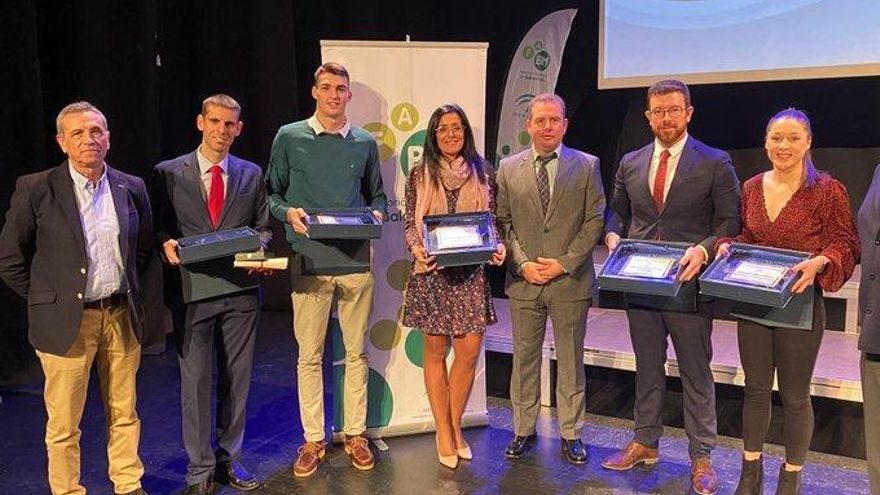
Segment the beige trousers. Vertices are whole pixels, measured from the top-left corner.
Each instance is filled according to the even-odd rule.
[[[373,299],[374,278],[372,272],[341,275],[312,276],[302,275],[294,278],[292,295],[294,332],[299,348],[297,368],[300,415],[307,441],[322,442],[325,438],[322,361],[324,345],[332,302],[335,296],[345,352],[345,368],[343,398],[344,410],[343,432],[350,436],[363,434],[366,426],[368,365],[364,345]]]
[[[49,484],[53,495],[81,495],[87,492],[80,482],[80,422],[83,414],[92,364],[96,361],[106,418],[108,444],[107,451],[109,464],[108,473],[116,493],[126,493],[140,488],[144,467],[137,453],[140,431],[140,422],[135,410],[136,402],[136,375],[140,362],[141,348],[131,327],[129,311],[127,305],[106,309],[84,309],[78,337],[64,357],[37,351],[45,377],[44,399],[48,416],[45,439],[47,448]]]

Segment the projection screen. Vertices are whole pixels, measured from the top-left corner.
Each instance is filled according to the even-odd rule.
[[[846,77],[880,75],[880,0],[600,0],[600,24],[598,85],[600,89],[612,88],[643,87],[663,78],[678,78],[690,84]]]

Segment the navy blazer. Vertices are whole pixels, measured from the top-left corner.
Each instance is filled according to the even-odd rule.
[[[714,254],[714,244],[719,237],[733,237],[739,233],[741,222],[741,200],[740,185],[729,155],[724,151],[712,148],[689,136],[684,147],[662,210],[657,211],[649,184],[649,168],[654,149],[654,143],[624,155],[616,172],[612,194],[606,214],[605,233],[615,232],[623,238],[686,242],[703,245],[712,261]]]
[[[265,249],[273,236],[269,225],[269,204],[262,169],[253,163],[228,154],[227,180],[224,204],[217,228],[212,225],[206,199],[202,190],[202,183],[196,151],[162,162],[156,166],[151,188],[156,221],[157,241],[160,245],[169,239],[204,234],[217,230],[224,230],[247,226],[259,231],[262,245]],[[232,283],[240,282],[238,275],[246,275],[242,269],[228,271]],[[166,291],[166,300],[174,303],[178,294]]]
[[[0,278],[18,295],[28,300],[29,342],[38,350],[51,354],[65,355],[76,339],[81,321],[87,280],[88,262],[83,231],[67,160],[58,166],[41,172],[19,177],[6,216],[6,222],[0,234]],[[139,340],[142,332],[143,309],[139,276],[148,264],[153,241],[152,219],[149,199],[143,180],[108,167],[107,176],[119,223],[119,244],[123,265],[124,287],[127,291],[133,329]]]

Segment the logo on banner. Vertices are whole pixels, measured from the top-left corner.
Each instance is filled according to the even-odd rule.
[[[379,148],[380,160],[384,162],[394,157],[394,152],[398,152],[400,168],[404,175],[408,176],[412,167],[421,160],[426,134],[426,129],[419,130],[410,135],[404,142],[401,148],[397,150],[397,137],[391,127],[380,122],[372,122],[364,125],[364,129],[373,134]],[[391,126],[402,133],[406,133],[412,131],[420,125],[420,113],[417,107],[409,102],[401,102],[394,106],[389,117]]]
[[[529,45],[524,48],[522,54],[524,58],[532,60],[534,66],[538,71],[542,72],[548,68],[551,62],[551,57],[548,51],[543,48],[543,42],[537,40],[533,45]]]

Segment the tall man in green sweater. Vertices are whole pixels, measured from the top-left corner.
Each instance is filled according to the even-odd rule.
[[[316,101],[316,112],[311,118],[282,126],[274,139],[266,178],[272,215],[285,223],[287,237],[295,254],[292,260],[294,332],[299,348],[297,369],[300,412],[306,440],[294,465],[294,476],[307,477],[314,473],[325,452],[322,356],[331,306],[335,295],[345,351],[344,418],[345,450],[355,468],[367,470],[374,466],[373,456],[363,435],[366,423],[368,369],[364,345],[372,303],[374,280],[370,267],[370,246],[368,240],[315,240],[307,237],[308,227],[304,222],[305,208],[370,207],[378,220],[382,221],[387,202],[383,188],[377,145],[372,135],[348,123],[345,111],[351,97],[349,73],[341,64],[325,63],[315,71],[312,95]]]

